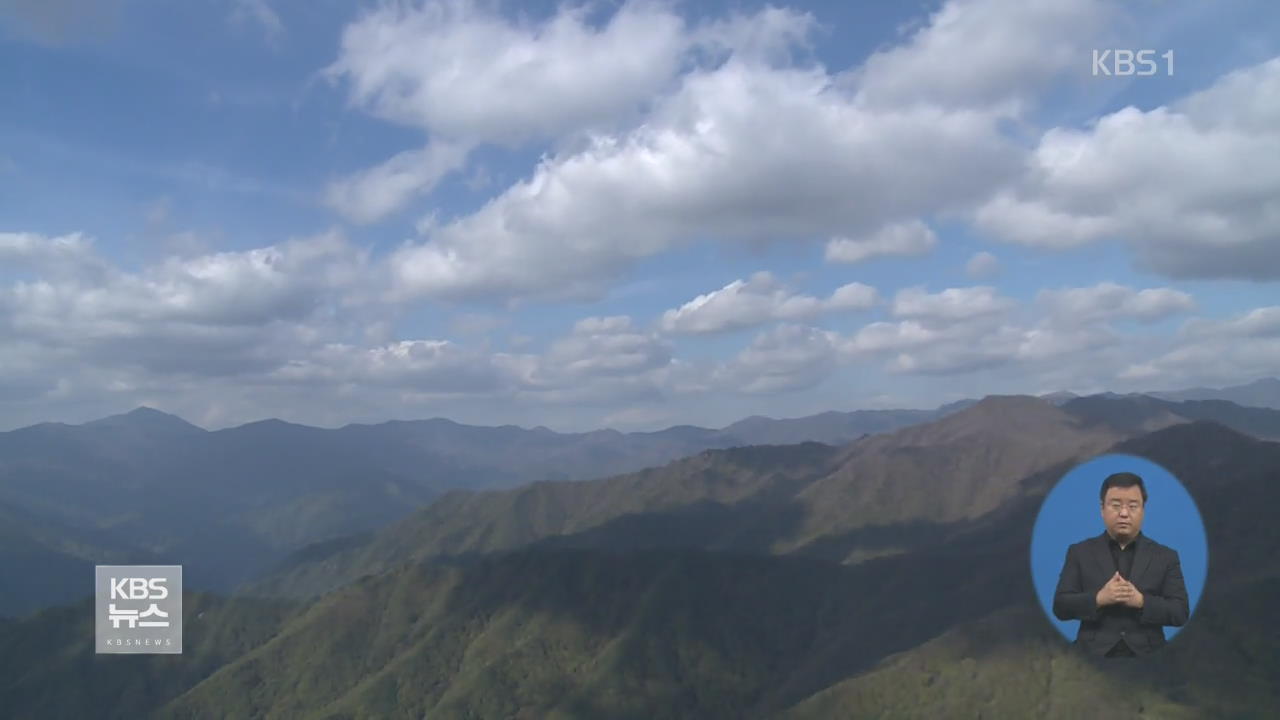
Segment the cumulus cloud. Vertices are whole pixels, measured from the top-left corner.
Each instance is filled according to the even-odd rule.
[[[0,263],[9,268],[24,268],[45,275],[56,275],[61,277],[93,275],[100,276],[108,270],[108,264],[99,258],[95,252],[93,239],[81,233],[50,237],[34,233],[7,233],[0,233]]]
[[[665,50],[682,61],[664,65],[645,89],[646,107],[624,103],[631,115],[614,123],[527,123],[576,137],[543,157],[529,176],[515,183],[474,213],[435,227],[425,243],[408,245],[395,256],[395,288],[399,297],[512,297],[586,301],[604,296],[618,274],[635,262],[686,243],[702,241],[801,242],[829,238],[828,258],[846,263],[886,254],[919,255],[938,242],[921,218],[967,212],[1015,179],[1024,151],[1004,134],[1003,125],[1039,92],[1045,77],[1061,71],[1110,13],[1104,3],[1087,0],[1067,3],[955,0],[899,46],[880,53],[856,72],[832,73],[806,56],[813,17],[776,7],[693,26],[660,19],[667,10],[627,4],[622,9],[675,32]],[[385,117],[442,128],[449,124],[429,113],[455,113],[447,102],[421,102],[423,85],[413,78],[395,86],[400,70],[378,70],[371,86],[354,85],[359,105]],[[983,60],[968,69],[949,52],[963,46]],[[1011,39],[1006,45],[988,43],[992,33]],[[463,108],[489,106],[469,96]],[[473,92],[487,92],[491,86],[482,80]]]
[[[364,347],[348,344],[329,344],[300,359],[291,360],[271,373],[270,379],[284,383],[299,383],[324,386],[355,384],[362,386],[391,387],[403,392],[425,392],[466,395],[508,390],[519,373],[520,357],[506,354],[489,354],[462,347],[448,340],[405,340],[374,347]]]
[[[25,407],[116,406],[125,399],[185,411],[194,420],[215,423],[252,420],[255,409],[274,415],[303,412],[308,418],[352,418],[332,411],[335,401],[352,412],[383,416],[397,408],[452,401],[501,401],[523,406],[581,403],[594,406],[701,391],[707,386],[704,371],[673,359],[670,345],[654,331],[637,328],[628,316],[585,317],[541,352],[497,352],[440,338],[393,339],[390,324],[399,309],[381,303],[374,286],[378,277],[366,251],[349,244],[339,232],[296,239],[261,248],[170,259],[130,273],[96,255],[93,240],[83,234],[52,238],[30,233],[0,234],[0,261],[36,271],[36,279],[18,279],[0,290],[0,363],[7,371],[0,397]],[[502,318],[461,315],[457,320],[467,326],[493,328]]]
[[[931,251],[937,246],[937,237],[933,230],[918,219],[904,222],[887,225],[868,236],[856,239],[839,237],[829,240],[825,249],[825,257],[828,262],[855,263],[880,256],[921,256]]]
[[[1152,319],[1191,309],[1189,297],[1165,287],[1141,290],[1110,284],[1049,290],[1024,307],[984,286],[942,289],[903,288],[887,306],[892,320],[871,322],[848,335],[788,320],[843,305],[862,307],[875,291],[852,282],[822,299],[781,289],[771,275],[759,274],[719,295],[729,304],[713,312],[711,300],[680,317],[685,322],[724,323],[739,309],[735,291],[751,287],[748,309],[778,325],[756,335],[740,352],[723,361],[679,359],[660,326],[647,328],[622,315],[584,317],[538,352],[525,345],[504,353],[443,338],[395,339],[387,319],[388,311],[367,288],[368,258],[336,232],[251,250],[169,260],[129,274],[96,257],[89,237],[12,234],[0,235],[0,255],[39,271],[39,280],[17,280],[0,294],[0,362],[7,370],[0,394],[13,407],[51,408],[78,402],[116,408],[127,399],[180,411],[199,422],[217,424],[291,413],[299,421],[379,419],[398,412],[449,414],[526,412],[545,423],[544,411],[619,418],[620,407],[666,408],[711,394],[718,398],[799,392],[816,387],[844,367],[860,365],[898,375],[958,377],[999,368],[1003,378],[1030,377],[1041,383],[1168,382],[1167,378],[1218,377],[1205,369],[1221,355],[1233,373],[1265,372],[1280,334],[1280,308],[1262,308],[1229,320],[1197,319],[1185,324],[1172,346],[1121,336],[1108,324],[1118,318]]]
[[[1044,289],[1037,294],[1037,301],[1045,304],[1051,313],[1061,317],[1082,321],[1113,318],[1130,318],[1148,322],[1158,321],[1174,314],[1193,311],[1196,306],[1189,293],[1168,288],[1151,288],[1139,290],[1109,282],[1105,282],[1089,287],[1062,289]]]
[[[1280,104],[1280,57],[1227,74],[1208,88],[1172,105],[1145,111],[1130,106],[1104,117],[1085,130],[1056,128],[1046,132],[1030,157],[1021,183],[998,192],[976,212],[977,225],[999,240],[1058,249],[1112,238],[1128,244],[1142,267],[1176,278],[1235,278],[1273,280],[1280,278],[1280,174]]]
[[[969,168],[971,186],[926,186],[911,193],[917,200],[936,192],[929,203],[906,203],[906,214],[874,213],[867,223],[830,223],[818,233],[861,236],[915,214],[943,209],[968,196],[966,190],[990,184],[1008,158],[970,156],[933,141],[928,119],[934,119],[939,139],[974,142],[989,150],[997,143],[996,120],[1018,113],[1050,78],[1079,60],[1113,14],[1101,0],[950,0],[903,44],[875,54],[861,67],[833,75],[818,67],[784,78],[743,78],[737,72],[711,76],[731,87],[716,88],[695,80],[722,67],[727,58],[761,72],[801,66],[818,23],[810,14],[774,7],[689,24],[663,2],[626,2],[603,23],[592,24],[588,6],[563,5],[541,21],[513,20],[484,5],[456,0],[434,0],[418,4],[382,4],[345,28],[340,54],[326,74],[347,87],[352,106],[388,121],[426,131],[430,143],[335,184],[329,201],[357,222],[382,218],[429,188],[454,166],[440,163],[432,146],[440,141],[462,151],[485,142],[513,146],[531,142],[553,142],[568,153],[586,138],[604,135],[619,147],[594,170],[606,176],[646,159],[656,165],[637,180],[683,179],[679,159],[701,151],[741,153],[740,169],[769,170],[768,161],[751,164],[750,153],[763,140],[764,118],[781,114],[789,139],[806,138],[805,131],[820,131],[807,145],[833,148],[848,162],[869,165],[866,175],[935,176],[940,168]],[[813,181],[846,181],[825,162],[816,165],[803,194],[814,192]],[[914,138],[927,150],[943,149],[921,174],[910,149]],[[738,122],[713,108],[724,103],[748,115]],[[687,97],[691,90],[720,94],[699,105]],[[797,212],[824,206],[820,198],[800,199]],[[714,226],[721,205],[702,210],[707,225]],[[769,81],[794,84],[793,92],[770,91]],[[856,198],[865,183],[853,182],[844,197]],[[739,184],[756,185],[761,174],[750,171]],[[868,143],[851,145],[848,135],[866,136]],[[797,126],[810,112],[819,117]],[[620,157],[627,149],[643,158]],[[901,133],[889,128],[905,121]]]
[[[326,192],[329,204],[349,219],[361,223],[373,222],[389,214],[415,196],[429,193],[443,177],[463,166],[470,147],[459,142],[437,141],[422,149],[401,152],[379,165],[359,172],[330,184]]]
[[[913,286],[898,291],[893,299],[891,312],[895,317],[917,319],[927,321],[953,321],[1001,313],[1011,309],[1014,304],[1014,300],[999,295],[997,289],[991,286],[978,286],[946,289],[937,293],[928,293],[923,286]]]
[[[1275,360],[1278,309],[1266,307],[1234,318],[1189,320],[1170,344],[1117,334],[1112,322],[1152,322],[1196,310],[1190,295],[1171,288],[1087,287],[1046,289],[1024,307],[987,286],[948,289],[902,288],[887,302],[885,318],[844,335],[810,325],[827,313],[880,305],[875,289],[854,281],[822,296],[785,287],[768,272],[737,280],[662,313],[650,327],[625,316],[588,317],[549,341],[515,333],[505,353],[440,338],[396,338],[400,300],[589,300],[604,297],[638,261],[693,242],[824,243],[829,263],[924,255],[940,243],[928,224],[961,214],[998,239],[1059,249],[1116,237],[1132,245],[1141,263],[1172,276],[1276,279],[1277,177],[1279,60],[1244,69],[1167,108],[1117,111],[1085,129],[1056,128],[1042,135],[1031,153],[1006,134],[1051,80],[1081,63],[1117,9],[1103,0],[950,0],[899,44],[875,53],[859,68],[832,71],[814,61],[810,39],[819,25],[809,14],[775,7],[693,22],[663,3],[627,2],[603,17],[597,7],[560,5],[544,20],[505,17],[491,4],[434,0],[376,4],[344,30],[339,57],[328,70],[356,110],[424,134],[387,159],[335,180],[328,189],[328,203],[356,223],[383,219],[431,191],[482,145],[546,149],[533,169],[468,215],[424,218],[415,237],[378,262],[336,233],[233,252],[191,251],[130,273],[104,260],[86,235],[0,234],[0,261],[18,280],[0,290],[0,398],[177,397],[209,404],[208,418],[228,418],[257,407],[360,407],[380,418],[396,407],[466,409],[493,400],[491,414],[526,407],[604,407],[615,418],[640,417],[618,408],[705,393],[781,393],[811,388],[849,364],[909,375],[964,375],[1000,367],[1000,376],[1051,379],[1217,378],[1209,363],[1221,356],[1230,382]],[[728,360],[698,362],[676,358],[672,338],[774,324]],[[453,321],[453,333],[488,332],[503,318],[463,314]],[[982,251],[964,266],[975,282],[998,274],[996,256]]]
[[[959,107],[996,106],[1013,115],[1023,109],[1036,90],[1080,63],[1116,16],[1115,6],[1102,0],[952,0],[943,4],[906,43],[873,54],[861,67],[849,73],[849,80],[861,88],[860,100],[866,104],[897,106],[913,103]]]
[[[967,373],[1008,365],[1019,365],[1026,371],[1044,370],[1054,364],[1068,363],[1116,343],[1120,336],[1104,322],[1106,315],[1064,318],[1050,313],[1025,312],[1012,298],[1001,296],[990,286],[957,287],[930,294],[920,287],[904,288],[895,295],[890,314],[900,319],[870,323],[849,336],[840,347],[843,356],[857,360],[880,359],[889,372],[902,374],[947,375]],[[1030,310],[1045,309],[1046,303]]]
[[[1001,267],[998,258],[990,252],[980,251],[971,256],[965,267],[966,274],[972,279],[990,279],[999,274]]]
[[[0,291],[0,326],[8,339],[37,343],[69,361],[79,357],[93,364],[136,367],[159,373],[227,374],[271,367],[292,344],[311,342],[326,317],[361,301],[360,284],[372,278],[366,252],[349,244],[341,234],[333,232],[252,250],[214,253],[190,258],[173,257],[136,273],[124,272],[95,254],[92,240],[80,234],[57,237],[13,233],[0,235],[0,256],[31,264],[40,271],[37,279],[23,279]]]
[[[462,165],[470,148],[485,142],[513,146],[536,140],[553,140],[592,128],[606,128],[635,113],[674,77],[690,41],[681,18],[660,3],[625,3],[601,28],[593,27],[587,6],[561,6],[552,17],[538,23],[509,19],[486,5],[458,0],[434,0],[420,4],[388,3],[375,8],[344,29],[339,59],[326,70],[329,77],[347,84],[352,105],[384,120],[424,130],[431,139],[426,148],[401,154],[377,167],[337,182],[329,197],[335,207],[356,221],[371,221],[391,213],[416,194],[428,192],[442,175]]]
[[[687,74],[680,91],[662,101],[649,122],[623,137],[597,136],[589,149],[544,160],[529,178],[514,185],[475,213],[439,227],[426,244],[405,246],[394,258],[396,288],[401,294],[443,297],[507,296],[589,299],[603,296],[616,274],[637,260],[701,238],[760,241],[863,234],[901,217],[926,213],[980,199],[983,187],[1011,169],[1015,154],[987,116],[978,111],[949,113],[925,107],[899,112],[864,113],[831,86],[824,71],[764,68],[730,60],[715,70]],[[774,131],[778,125],[790,128],[784,136]]]
[[[750,344],[730,361],[715,368],[710,377],[710,383],[713,387],[751,394],[772,393],[799,390],[815,386],[830,375],[836,368],[839,361],[840,336],[836,333],[804,325],[786,323],[756,336]]]
[[[1280,306],[1266,306],[1251,310],[1226,319],[1193,318],[1183,324],[1173,348],[1154,357],[1145,357],[1130,364],[1119,374],[1122,379],[1152,382],[1196,384],[1221,384],[1238,382],[1240,378],[1254,378],[1274,375],[1280,355]]]
[[[571,334],[552,343],[546,354],[541,373],[544,377],[577,379],[587,376],[629,374],[665,366],[671,362],[671,346],[654,333],[637,329],[628,316],[586,317],[576,323]]]
[[[675,334],[707,334],[756,326],[774,320],[797,320],[811,317],[826,311],[867,309],[878,301],[878,293],[870,286],[855,282],[840,286],[826,299],[791,292],[780,284],[771,273],[762,270],[746,281],[738,279],[715,291],[701,295],[679,307],[665,312],[658,323],[662,331]]]

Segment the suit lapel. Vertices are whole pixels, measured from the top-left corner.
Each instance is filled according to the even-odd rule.
[[[1152,553],[1149,539],[1140,534],[1138,537],[1135,552],[1130,581],[1136,585],[1150,562]]]
[[[1094,539],[1092,543],[1092,555],[1102,577],[1109,579],[1116,570],[1115,565],[1108,546],[1108,537],[1105,532]]]

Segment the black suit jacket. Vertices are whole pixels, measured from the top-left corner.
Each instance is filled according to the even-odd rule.
[[[1105,533],[1072,545],[1068,549],[1054,597],[1053,612],[1059,620],[1081,620],[1076,643],[1092,654],[1103,655],[1122,637],[1138,656],[1147,654],[1166,644],[1162,626],[1183,626],[1189,615],[1188,597],[1177,552],[1140,533],[1136,548],[1130,580],[1144,596],[1144,605],[1140,610],[1119,604],[1097,608],[1095,595],[1117,570],[1108,545],[1108,537]]]

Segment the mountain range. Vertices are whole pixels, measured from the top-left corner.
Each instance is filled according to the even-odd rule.
[[[1145,394],[1162,399],[1174,401],[1199,400],[1223,400],[1246,406],[1280,409],[1280,378],[1267,377],[1242,385],[1219,388],[1207,388],[1201,387],[1172,391],[1153,391]]]
[[[1103,449],[1145,456],[1176,473],[1200,505],[1214,557],[1204,595],[1189,625],[1161,655],[1132,667],[1110,668],[1076,654],[1053,632],[1036,602],[1026,568],[1034,508],[1075,458],[1043,462],[1024,478],[993,478],[995,506],[985,511],[938,507],[909,534],[928,538],[899,552],[847,563],[805,552],[760,552],[747,549],[773,546],[747,533],[759,515],[729,509],[712,535],[672,539],[663,523],[629,525],[625,534],[573,532],[563,542],[411,560],[359,578],[314,599],[228,598],[192,593],[186,604],[187,654],[180,656],[93,656],[90,605],[51,608],[0,627],[0,701],[18,717],[462,718],[467,717],[609,718],[1048,717],[1271,717],[1280,707],[1280,638],[1269,617],[1280,596],[1280,572],[1270,560],[1280,545],[1280,529],[1267,521],[1279,493],[1280,444],[1250,437],[1212,421],[1196,420],[1136,434]],[[988,398],[964,414],[923,427],[898,442],[970,443],[993,423],[1033,424],[1066,412],[1033,398]],[[637,515],[680,520],[689,502]],[[761,472],[748,496],[771,492],[773,469]],[[795,494],[760,500],[785,508]],[[817,446],[796,445],[801,460]],[[794,537],[793,528],[781,527],[775,537]],[[780,455],[759,460],[784,465]]]
[[[878,465],[881,481],[828,478],[796,497],[793,515],[808,518],[781,545],[810,543],[809,552],[837,553],[841,545],[831,540],[843,507],[852,502],[870,512],[865,495],[895,492],[885,476],[941,472],[950,459],[927,457],[933,450],[903,448],[886,455],[871,438],[951,417],[980,403],[965,399],[931,410],[863,410],[786,419],[753,416],[720,429],[678,426],[655,432],[556,433],[546,428],[476,427],[438,419],[325,429],[269,420],[211,432],[149,407],[79,425],[45,423],[0,434],[0,505],[10,539],[0,549],[4,567],[36,569],[24,581],[24,592],[0,594],[0,616],[16,616],[81,596],[81,579],[92,564],[183,564],[188,587],[223,592],[284,582],[294,594],[330,588],[349,579],[354,569],[331,571],[332,566],[371,567],[358,557],[368,542],[379,559],[508,546],[592,521],[578,513],[569,524],[540,515],[577,501],[542,497],[575,495],[580,480],[654,471],[687,458],[676,472],[699,473],[698,462],[725,462],[727,467],[752,467],[761,452],[743,448],[815,443],[799,452],[820,456],[839,446],[859,454],[860,467]],[[1058,392],[1043,399],[1091,423],[1094,443],[1193,419],[1214,419],[1260,437],[1280,437],[1275,411],[1213,400],[1172,403],[1142,395],[1081,397]],[[472,510],[470,490],[525,487],[505,497],[533,508],[512,510],[518,520],[487,523],[474,515],[494,512],[492,502]],[[850,560],[900,550],[892,541],[872,548],[860,529],[864,542],[851,551]],[[593,499],[606,520],[632,506]],[[912,489],[887,506],[905,509],[918,494]],[[649,505],[660,508],[670,488],[659,487]],[[722,503],[734,495],[696,495],[689,496]],[[492,535],[484,542],[465,540],[483,528]],[[1017,474],[1026,468],[1013,459],[1002,472]],[[432,533],[454,537],[438,547]],[[701,509],[715,513],[723,508],[703,502]],[[382,551],[384,545],[412,548],[404,551]],[[768,512],[762,522],[783,522]],[[695,459],[707,450],[727,452]],[[993,499],[978,498],[978,511]],[[858,531],[861,519],[843,530]],[[1057,433],[1048,425],[1035,432]]]
[[[262,577],[241,587],[244,593],[303,597],[333,589],[367,573],[434,556],[487,553],[544,541],[564,544],[566,537],[589,537],[589,543],[615,545],[633,536],[681,541],[695,535],[708,548],[813,555],[848,563],[936,541],[937,526],[978,517],[1025,493],[1018,481],[1047,468],[1098,453],[1122,439],[1172,425],[1208,419],[1262,439],[1280,439],[1280,411],[1242,407],[1223,402],[1174,403],[1144,396],[1084,397],[1058,405],[1030,396],[992,396],[939,420],[862,438],[838,447],[817,443],[710,450],[658,467],[591,482],[541,482],[503,491],[454,491],[382,530],[302,549]]]
[[[816,441],[703,448],[677,459],[596,479],[542,480],[515,488],[440,489],[388,522],[373,521],[262,563],[232,597],[189,587],[184,602],[184,655],[94,655],[92,603],[69,578],[96,562],[173,557],[121,518],[118,495],[157,493],[170,501],[205,502],[208,515],[261,502],[264,521],[318,487],[343,488],[341,477],[362,478],[353,493],[375,486],[360,466],[398,442],[365,427],[363,440],[276,421],[211,433],[150,410],[84,425],[24,428],[46,446],[0,445],[9,472],[39,471],[55,481],[43,496],[38,481],[2,475],[0,566],[39,574],[48,557],[69,558],[79,565],[49,565],[49,587],[70,594],[61,606],[45,601],[20,619],[0,619],[0,706],[14,718],[109,717],[205,718],[535,718],[1122,717],[1217,718],[1273,717],[1280,709],[1280,636],[1270,618],[1280,599],[1280,530],[1269,518],[1280,497],[1280,412],[1221,401],[1169,401],[1140,394],[1080,397],[994,396],[950,408],[927,420],[831,444]],[[1028,546],[1037,507],[1056,480],[1082,459],[1104,452],[1126,452],[1156,461],[1181,479],[1200,507],[1211,551],[1210,575],[1191,622],[1157,658],[1117,670],[1075,654],[1046,622],[1030,584]],[[228,473],[215,488],[161,470],[203,464]],[[56,523],[32,519],[97,482],[98,494],[67,507]],[[210,526],[194,521],[186,539],[178,522],[160,529],[194,547]],[[20,573],[7,573],[6,599],[29,593]],[[217,449],[237,447],[256,460],[218,458]],[[233,561],[240,550],[225,545],[207,550]]]
[[[192,589],[228,590],[303,547],[387,526],[451,489],[507,487],[540,480],[602,477],[659,464],[709,448],[816,439],[837,443],[939,417],[960,406],[946,406],[937,410],[867,410],[782,420],[753,417],[718,430],[681,425],[657,432],[557,433],[545,428],[467,426],[441,418],[322,429],[270,419],[212,432],[148,407],[80,425],[46,423],[0,433],[0,513],[7,513],[11,535],[21,526],[69,529],[53,535],[79,540],[71,544],[45,542],[29,534],[0,547],[0,566],[45,566],[57,577],[43,577],[24,593],[0,596],[0,615],[22,615],[44,605],[76,599],[84,568],[109,556],[125,564],[181,563]]]

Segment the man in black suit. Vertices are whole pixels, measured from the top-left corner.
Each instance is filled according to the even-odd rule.
[[[1163,626],[1183,626],[1189,615],[1188,597],[1176,551],[1140,533],[1148,496],[1140,476],[1128,472],[1112,474],[1105,479],[1100,490],[1101,513],[1106,529],[1103,534],[1069,546],[1054,596],[1053,611],[1058,620],[1081,620],[1076,643],[1092,654],[1109,657],[1145,655],[1165,645]]]

